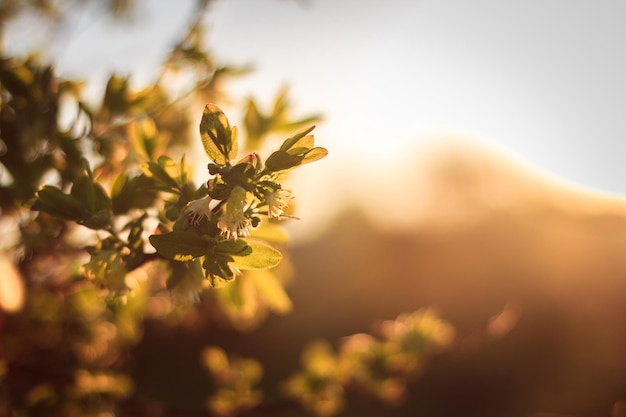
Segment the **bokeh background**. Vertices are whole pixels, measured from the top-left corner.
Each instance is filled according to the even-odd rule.
[[[296,367],[302,347],[314,336],[335,340],[352,333],[369,331],[373,322],[425,306],[432,306],[456,327],[461,341],[455,351],[435,362],[412,387],[412,397],[393,415],[468,416],[624,416],[626,393],[626,219],[623,116],[626,105],[626,3],[619,1],[525,1],[521,2],[444,0],[394,1],[321,0],[221,0],[212,5],[207,36],[215,55],[223,61],[255,66],[255,71],[229,86],[236,102],[250,95],[269,105],[277,89],[288,83],[298,112],[321,112],[325,117],[316,130],[316,142],[330,150],[328,158],[297,173],[293,180],[300,221],[290,223],[295,278],[289,288],[295,310],[285,317],[272,316],[252,334],[147,325],[144,343],[135,352],[140,394],[183,404],[203,405],[205,376],[195,362],[201,347],[217,341],[231,351],[259,358],[267,365],[267,380],[278,381]],[[56,62],[59,73],[85,78],[95,97],[112,72],[131,74],[137,86],[154,77],[165,52],[159,46],[179,39],[195,1],[139,1],[130,24],[114,21],[94,4],[83,7],[50,39],[50,31],[27,18],[14,22],[13,38],[4,39],[8,51],[36,48]],[[377,405],[365,402],[345,415],[385,414]]]

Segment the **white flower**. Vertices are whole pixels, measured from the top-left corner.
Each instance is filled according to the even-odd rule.
[[[293,198],[288,190],[283,189],[279,189],[272,192],[267,195],[266,200],[268,207],[268,212],[269,216],[275,218],[279,217],[283,214],[284,210],[288,205]]]
[[[238,186],[233,189],[220,218],[218,221],[217,226],[220,230],[222,235],[226,237],[226,239],[236,239],[239,237],[249,237],[249,228],[251,225],[251,219],[246,217],[244,211],[247,203],[248,193],[242,188]]]
[[[239,237],[249,237],[249,228],[251,225],[251,220],[243,215],[243,211],[235,210],[229,210],[227,209],[220,218],[216,226],[220,229],[222,235],[226,237],[226,239],[236,239]]]
[[[209,204],[212,199],[208,195],[200,199],[189,202],[186,206],[184,212],[189,215],[189,219],[192,225],[197,226],[204,217],[210,218],[211,214],[211,210]]]

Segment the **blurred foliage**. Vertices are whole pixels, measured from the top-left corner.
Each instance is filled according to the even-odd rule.
[[[206,104],[200,118],[197,103],[213,103],[228,100],[223,84],[231,78],[245,74],[248,69],[216,64],[205,46],[202,18],[211,3],[200,0],[185,37],[171,49],[155,82],[134,90],[127,77],[111,74],[102,97],[95,104],[84,95],[82,81],[59,78],[52,66],[33,57],[0,56],[0,205],[3,231],[0,277],[0,416],[150,415],[152,409],[167,410],[134,398],[134,384],[129,372],[129,350],[142,339],[142,323],[148,319],[174,319],[184,317],[201,297],[214,305],[214,314],[239,331],[254,329],[268,313],[287,314],[292,305],[283,283],[291,272],[289,261],[279,249],[287,241],[280,222],[292,218],[291,191],[283,187],[283,180],[292,169],[325,157],[326,149],[315,146],[312,131],[317,115],[294,119],[285,88],[278,93],[272,111],[262,112],[251,97],[243,106],[243,137],[217,104]],[[432,314],[422,312],[385,323],[380,340],[361,334],[348,339],[336,356],[326,344],[315,344],[304,353],[304,370],[285,383],[287,396],[321,416],[340,411],[347,388],[355,385],[386,401],[393,402],[403,394],[402,384],[419,370],[423,353],[448,341],[450,330]],[[226,417],[244,411],[263,410],[263,395],[257,387],[263,373],[262,365],[253,359],[237,357],[216,346],[205,348],[202,359],[215,388],[207,400],[207,413]],[[23,13],[44,13],[52,19],[61,19],[68,5],[61,1],[12,1],[0,4],[0,22],[3,29],[7,21]],[[210,161],[204,184],[197,185],[185,152],[199,139]],[[169,72],[188,76],[190,89],[174,94],[165,81]],[[271,137],[293,131],[266,158],[255,152]],[[113,0],[106,4],[113,15],[123,15],[132,9],[134,2]]]
[[[388,404],[395,405],[400,404],[406,394],[406,385],[409,380],[418,376],[430,355],[439,350],[448,346],[454,338],[454,331],[450,325],[439,318],[430,310],[420,310],[411,314],[401,315],[395,319],[382,322],[379,327],[380,338],[364,333],[353,335],[344,339],[336,354],[326,341],[313,341],[305,350],[302,355],[303,370],[286,381],[284,388],[287,395],[296,399],[306,408],[321,416],[329,416],[337,414],[344,407],[346,393],[353,391],[364,392]]]

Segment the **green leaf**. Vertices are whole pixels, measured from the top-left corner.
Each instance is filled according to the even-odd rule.
[[[328,155],[328,150],[324,148],[320,147],[316,147],[314,148],[313,148],[307,152],[302,160],[301,164],[304,164],[312,162],[319,160],[323,158]]]
[[[94,185],[93,181],[87,176],[84,175],[78,178],[77,178],[72,187],[70,194],[77,200],[83,203],[83,206],[87,208],[87,210],[91,212],[95,212],[96,202],[96,197]]]
[[[94,212],[106,211],[107,212],[111,210],[112,204],[111,200],[109,196],[102,186],[98,183],[93,184],[95,196],[95,203]]]
[[[210,242],[194,233],[181,231],[177,231],[158,235],[152,235],[148,238],[150,242],[159,254],[167,258],[179,261],[187,261],[205,255],[210,247]]]
[[[223,179],[227,183],[231,186],[239,186],[251,192],[254,188],[255,182],[254,178],[256,171],[252,164],[247,162],[243,162],[233,166],[228,172],[222,175]]]
[[[67,195],[57,188],[49,185],[44,185],[37,193],[35,202],[31,205],[31,210],[42,211],[54,216],[67,220],[76,220],[83,219],[88,215],[81,202],[71,195]]]
[[[232,265],[242,270],[255,269],[269,269],[279,264],[282,259],[282,254],[277,250],[265,244],[255,241],[246,241],[251,250],[248,254],[242,256],[238,255],[231,255],[234,260]]]
[[[155,122],[152,118],[146,117],[144,119],[132,122],[128,125],[128,133],[129,141],[133,149],[142,159],[147,160],[152,159],[157,147],[157,130]]]
[[[147,218],[147,214],[144,213],[144,215],[137,219],[127,224],[126,227],[129,228],[128,243],[129,243],[128,247],[133,251],[138,252],[143,252],[143,240],[142,235],[144,230],[143,225],[143,221]]]
[[[91,177],[84,175],[78,178],[77,178],[72,187],[70,194],[78,201],[80,201],[87,210],[92,216],[98,213],[98,220],[95,220],[95,224],[102,224],[101,221],[107,217],[112,205],[111,200],[106,192],[100,184],[94,183]],[[101,228],[99,227],[94,227],[88,226],[92,228]]]
[[[237,239],[235,240],[226,240],[218,242],[215,247],[215,252],[220,254],[235,255],[242,256],[250,254],[252,250],[245,239]]]
[[[170,191],[174,191],[178,190],[178,185],[175,179],[170,176],[165,168],[154,162],[150,161],[141,165],[141,170],[147,177],[151,177],[160,184],[166,187],[166,189]]]
[[[85,226],[91,229],[96,230],[104,229],[111,225],[111,219],[110,214],[106,211],[98,211],[98,212],[90,214],[88,218],[81,220],[77,220],[77,223]]]
[[[307,135],[316,128],[314,125],[293,134],[291,137],[290,137],[285,140],[281,146],[279,150],[286,151],[296,146],[302,146],[306,143],[308,149],[314,145],[314,139],[313,135]]]
[[[274,152],[269,156],[265,162],[265,165],[268,170],[272,172],[276,172],[292,168],[301,164],[303,157],[298,155],[292,155],[283,150],[279,150]]]
[[[125,213],[130,207],[129,200],[129,196],[133,194],[129,191],[131,186],[128,177],[125,172],[121,172],[118,176],[114,181],[111,189],[112,209],[114,214],[118,214]]]
[[[218,200],[224,200],[228,198],[230,194],[232,189],[231,185],[227,184],[221,176],[216,176],[208,181],[207,186],[207,192],[209,196],[213,199]]]
[[[132,208],[137,208],[142,209],[152,205],[157,193],[154,187],[154,180],[143,175],[130,178],[123,172],[115,179],[111,189],[111,203],[113,214],[122,214],[127,212]]]
[[[186,184],[187,182],[187,178],[188,174],[187,172],[186,155],[184,152],[183,154],[180,161],[180,172],[179,170],[180,175],[180,179],[182,184]]]
[[[120,114],[125,112],[129,106],[128,79],[119,77],[113,74],[108,80],[104,96],[103,107],[107,109],[109,114]]]
[[[179,179],[180,175],[177,164],[168,156],[163,155],[158,158],[158,165],[163,168],[163,169],[170,178],[175,179]]]
[[[205,256],[202,266],[205,269],[207,278],[209,278],[211,285],[215,287],[219,281],[215,279],[218,277],[225,281],[230,281],[234,279],[234,274],[228,263],[233,261],[230,256],[220,255],[216,255],[214,256]]]
[[[200,124],[200,133],[203,146],[209,158],[217,164],[226,164],[236,157],[238,150],[237,135],[237,131],[236,127],[231,128],[228,119],[220,108],[212,104],[206,104]]]
[[[260,140],[266,132],[268,123],[266,119],[261,115],[255,102],[253,99],[248,99],[246,112],[244,118],[244,127],[247,134],[246,136],[248,141],[247,146],[250,148],[257,148],[260,144]]]

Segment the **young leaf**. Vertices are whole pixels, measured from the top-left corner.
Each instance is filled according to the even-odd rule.
[[[158,235],[152,235],[148,238],[150,242],[159,254],[167,258],[179,261],[187,261],[205,255],[211,244],[205,239],[191,232],[177,231]]]
[[[307,135],[316,128],[315,126],[311,126],[307,128],[295,133],[284,141],[280,148],[280,150],[286,151],[296,146],[299,142],[302,147],[304,142],[301,140],[308,136],[310,137],[305,140],[309,148],[313,146],[314,139],[313,135]]]
[[[320,147],[315,147],[310,150],[305,154],[303,159],[302,160],[301,164],[304,164],[316,161],[325,157],[328,153],[327,149]]]
[[[265,165],[268,170],[272,172],[276,172],[289,169],[294,167],[300,165],[303,158],[302,156],[289,154],[287,151],[279,150],[274,152],[269,156],[265,162]]]
[[[282,254],[277,250],[265,244],[255,241],[246,241],[251,250],[248,254],[242,256],[238,255],[231,255],[234,260],[232,265],[242,270],[253,269],[269,269],[279,264],[282,259]]]
[[[238,149],[237,136],[237,129],[231,127],[227,118],[220,108],[212,104],[206,104],[200,124],[200,133],[203,146],[209,158],[217,164],[226,164],[236,157]]]

